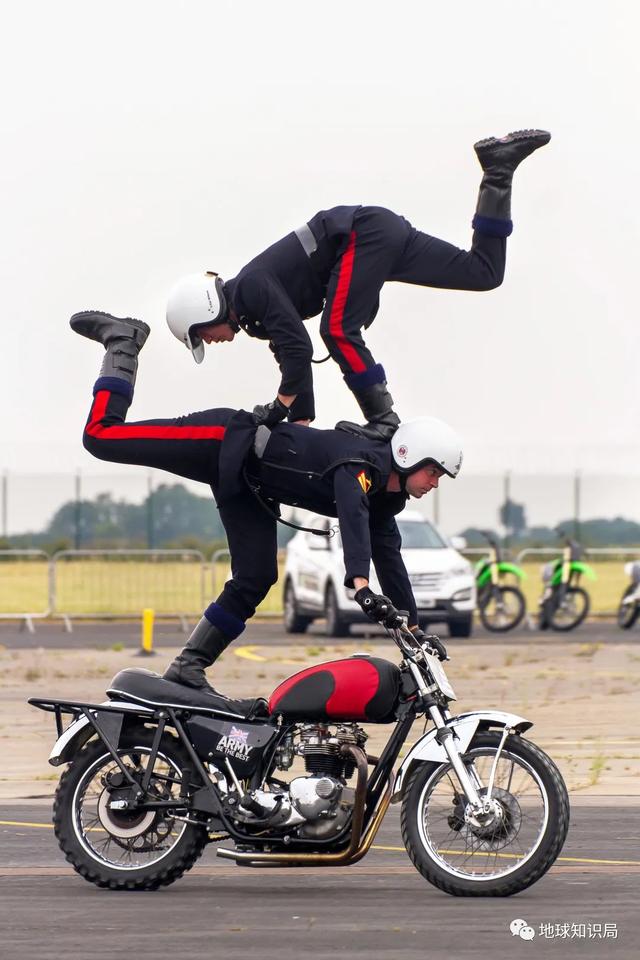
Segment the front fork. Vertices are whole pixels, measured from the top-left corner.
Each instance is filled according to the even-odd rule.
[[[473,776],[467,768],[457,748],[453,731],[445,724],[439,706],[432,706],[427,710],[437,730],[436,738],[446,752],[458,780],[467,800],[472,808],[470,812],[473,816],[492,813],[493,809],[491,798],[497,766],[507,737],[512,731],[509,727],[505,727],[493,762],[486,791],[482,796],[478,793],[479,788],[483,789],[483,784],[473,769]]]
[[[440,708],[433,700],[420,671],[416,665],[409,661],[409,668],[416,682],[425,701],[430,702],[427,711],[436,729],[436,740],[441,744],[447,755],[466,798],[471,807],[470,813],[474,816],[493,813],[493,806],[491,800],[491,794],[498,762],[507,737],[511,731],[510,727],[505,727],[502,736],[490,773],[489,782],[486,793],[481,797],[477,789],[483,787],[477,775],[471,776],[458,750],[452,729],[446,725]]]

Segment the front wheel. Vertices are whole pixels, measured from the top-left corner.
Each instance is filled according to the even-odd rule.
[[[488,595],[486,601],[479,608],[480,618],[485,628],[493,632],[506,632],[516,628],[524,617],[526,606],[524,595],[517,587],[507,586],[492,586],[491,591]]]
[[[496,767],[491,796],[491,812],[478,819],[471,812],[450,764],[422,763],[414,769],[404,793],[401,818],[403,840],[411,860],[425,879],[446,893],[459,896],[511,896],[531,886],[552,866],[561,851],[569,827],[569,800],[562,776],[550,758],[534,744],[516,735],[510,735],[505,742]],[[476,734],[465,756],[466,766],[481,796],[486,795],[496,754],[502,734],[494,731]]]
[[[574,586],[567,586],[562,594],[558,593],[553,597],[550,605],[549,624],[553,630],[564,632],[569,631],[580,625],[587,616],[590,608],[590,600],[589,595],[583,588]]]
[[[634,584],[630,584],[626,589],[620,603],[617,616],[617,624],[623,629],[631,629],[635,623],[640,613],[640,602],[625,602],[629,596],[635,593],[637,588]]]
[[[198,860],[208,840],[205,828],[177,819],[175,811],[168,808],[152,810],[123,810],[114,805],[126,791],[119,789],[124,778],[114,760],[100,740],[90,742],[75,758],[61,778],[56,792],[53,815],[55,834],[66,858],[80,875],[97,886],[118,890],[152,890],[175,881]],[[176,739],[166,734],[162,738],[147,793],[159,801],[177,800],[181,795],[183,772],[191,768],[191,762]],[[135,779],[141,782],[152,747],[154,730],[141,727],[127,734],[118,750],[119,758]],[[189,801],[185,795],[185,808]]]

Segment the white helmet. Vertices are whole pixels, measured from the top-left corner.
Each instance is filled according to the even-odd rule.
[[[463,457],[461,440],[459,436],[448,424],[434,417],[421,417],[401,423],[391,440],[392,456],[395,469],[401,474],[406,475],[412,473],[428,463],[432,463],[441,468],[448,476],[455,478],[460,470]]]
[[[204,343],[197,333],[198,328],[227,321],[227,304],[224,292],[224,282],[216,273],[208,271],[201,273],[185,276],[175,284],[169,295],[166,316],[168,325],[174,336],[188,347],[197,363],[201,363],[204,357]]]

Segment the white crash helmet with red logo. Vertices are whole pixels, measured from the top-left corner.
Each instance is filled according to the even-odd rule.
[[[428,463],[432,463],[439,467],[451,478],[455,478],[460,471],[463,457],[461,437],[446,423],[434,417],[421,417],[401,423],[391,440],[392,456],[395,469],[401,474],[406,475],[412,473]]]
[[[166,317],[169,328],[176,338],[187,346],[197,363],[201,363],[204,357],[204,343],[198,335],[198,328],[226,321],[228,312],[223,280],[216,273],[209,271],[185,276],[176,283],[169,294]]]

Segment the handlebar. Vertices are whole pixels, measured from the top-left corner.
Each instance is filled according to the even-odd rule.
[[[493,550],[495,555],[495,561],[499,563],[502,558],[500,545],[493,532],[485,530],[478,530],[479,534],[486,539]]]
[[[440,659],[438,649],[428,642],[433,638],[440,644],[440,638],[436,635],[425,635],[422,643],[418,640],[413,632],[408,627],[407,617],[403,617],[400,624],[395,627],[385,627],[386,632],[390,635],[403,654],[410,659],[415,661],[417,655],[421,655],[426,649],[426,652]],[[447,653],[444,660],[451,660]]]

